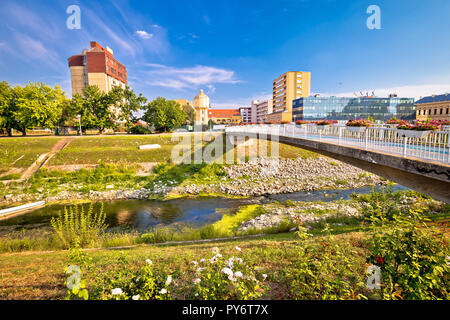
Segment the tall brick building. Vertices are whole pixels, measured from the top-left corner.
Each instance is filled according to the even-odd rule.
[[[91,48],[88,50],[84,50],[81,54],[72,56],[67,60],[71,71],[72,95],[81,94],[83,89],[90,85],[96,85],[103,91],[107,93],[115,86],[125,87],[127,84],[127,71],[125,66],[114,58],[113,51],[108,47],[105,48],[96,42],[90,42]]]

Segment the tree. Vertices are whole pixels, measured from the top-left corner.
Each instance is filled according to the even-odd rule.
[[[115,102],[115,107],[117,111],[117,116],[119,120],[126,122],[126,126],[127,132],[131,128],[133,124],[137,119],[134,118],[133,112],[139,111],[148,100],[140,94],[137,96],[131,88],[127,86],[125,88],[119,87],[114,87],[110,92],[111,99]]]
[[[6,81],[0,82],[0,132],[7,132],[8,136],[12,136],[12,130],[14,127],[13,106],[12,102],[13,100],[13,90],[10,86]]]
[[[185,123],[188,124],[193,125],[195,121],[195,111],[193,107],[189,105],[183,105],[182,108],[183,110],[186,114],[186,118]]]
[[[153,125],[156,130],[160,132],[166,132],[170,131],[174,128],[180,126],[184,123],[186,117],[186,113],[182,109],[178,103],[172,100],[167,100],[163,97],[159,97],[151,102],[145,107],[145,112],[142,118],[145,121],[150,125]]]
[[[89,86],[83,90],[83,96],[76,94],[73,99],[75,106],[76,114],[81,116],[82,131],[86,131],[86,129],[90,129],[97,128],[100,134],[102,134],[106,128],[115,128],[116,124],[115,123],[117,118],[112,110],[111,106],[115,104],[117,97],[117,93],[107,94],[102,91],[96,86]]]
[[[54,128],[57,124],[61,116],[63,104],[66,98],[65,94],[59,86],[52,88],[40,82],[32,83],[31,82],[23,87],[18,86],[13,88],[13,95],[11,103],[12,119],[10,119],[13,127],[24,135],[26,135],[26,130],[37,127]]]

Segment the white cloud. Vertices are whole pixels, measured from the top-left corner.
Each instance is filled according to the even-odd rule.
[[[355,91],[359,95],[360,91],[365,94],[368,91],[370,95],[374,91],[375,95],[381,97],[386,97],[392,93],[396,93],[400,97],[411,97],[417,99],[421,98],[419,97],[429,96],[433,94],[442,94],[450,91],[450,83],[445,83],[443,84],[434,84],[412,85],[399,86],[388,88],[383,88],[362,90]],[[325,95],[331,95],[343,97],[350,97],[354,96],[354,92],[344,92],[346,93],[324,94]]]
[[[153,34],[149,33],[144,30],[138,30],[134,33],[137,35],[141,38],[144,39],[149,39],[153,37]]]
[[[147,72],[147,74],[151,80],[147,84],[178,89],[191,88],[195,88],[199,86],[207,86],[216,83],[225,83],[234,84],[242,81],[235,79],[235,75],[234,71],[208,66],[198,65],[193,67],[181,68],[172,67],[158,64],[147,64],[145,65],[154,68],[153,70]]]

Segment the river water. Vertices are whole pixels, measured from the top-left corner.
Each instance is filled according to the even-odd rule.
[[[111,227],[128,227],[143,230],[159,225],[167,225],[175,223],[185,223],[191,225],[201,225],[211,223],[221,219],[223,213],[234,212],[241,206],[258,202],[254,199],[203,198],[205,199],[175,199],[166,201],[148,200],[121,200],[98,202],[94,203],[94,209],[99,209],[102,204],[106,215],[106,223]],[[371,192],[372,187],[362,187],[364,188],[323,190],[307,192],[298,192],[286,194],[271,195],[266,197],[265,201],[285,201],[289,199],[293,201],[333,201],[341,199],[348,199],[353,194],[366,194]],[[64,210],[65,205],[51,205],[20,215],[0,221],[0,226],[13,226],[20,227],[45,226],[50,224],[50,220]],[[399,185],[393,185],[392,191],[409,189]],[[83,204],[85,210],[90,204]]]

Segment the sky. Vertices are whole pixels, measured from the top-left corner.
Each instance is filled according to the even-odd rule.
[[[80,53],[94,41],[113,49],[115,58],[127,67],[129,86],[149,99],[161,96],[171,99],[187,99],[191,101],[201,88],[209,97],[213,108],[232,108],[250,105],[252,99],[271,99],[272,81],[286,71],[311,71],[311,94],[351,96],[356,92],[374,92],[376,96],[386,96],[390,93],[396,93],[400,96],[417,98],[428,95],[450,92],[450,0],[360,0],[273,0],[269,1],[235,0],[166,0],[162,1],[150,0],[91,0],[87,1],[67,0],[42,1],[32,0],[0,0],[0,81],[5,80],[14,85],[23,85],[30,81],[40,81],[50,85],[59,85],[71,96],[70,70],[67,61],[70,56]],[[78,5],[81,13],[81,29],[68,29],[66,23],[70,15],[65,12],[70,5]],[[369,29],[366,22],[371,15],[366,9],[372,4],[380,8],[380,29]]]

